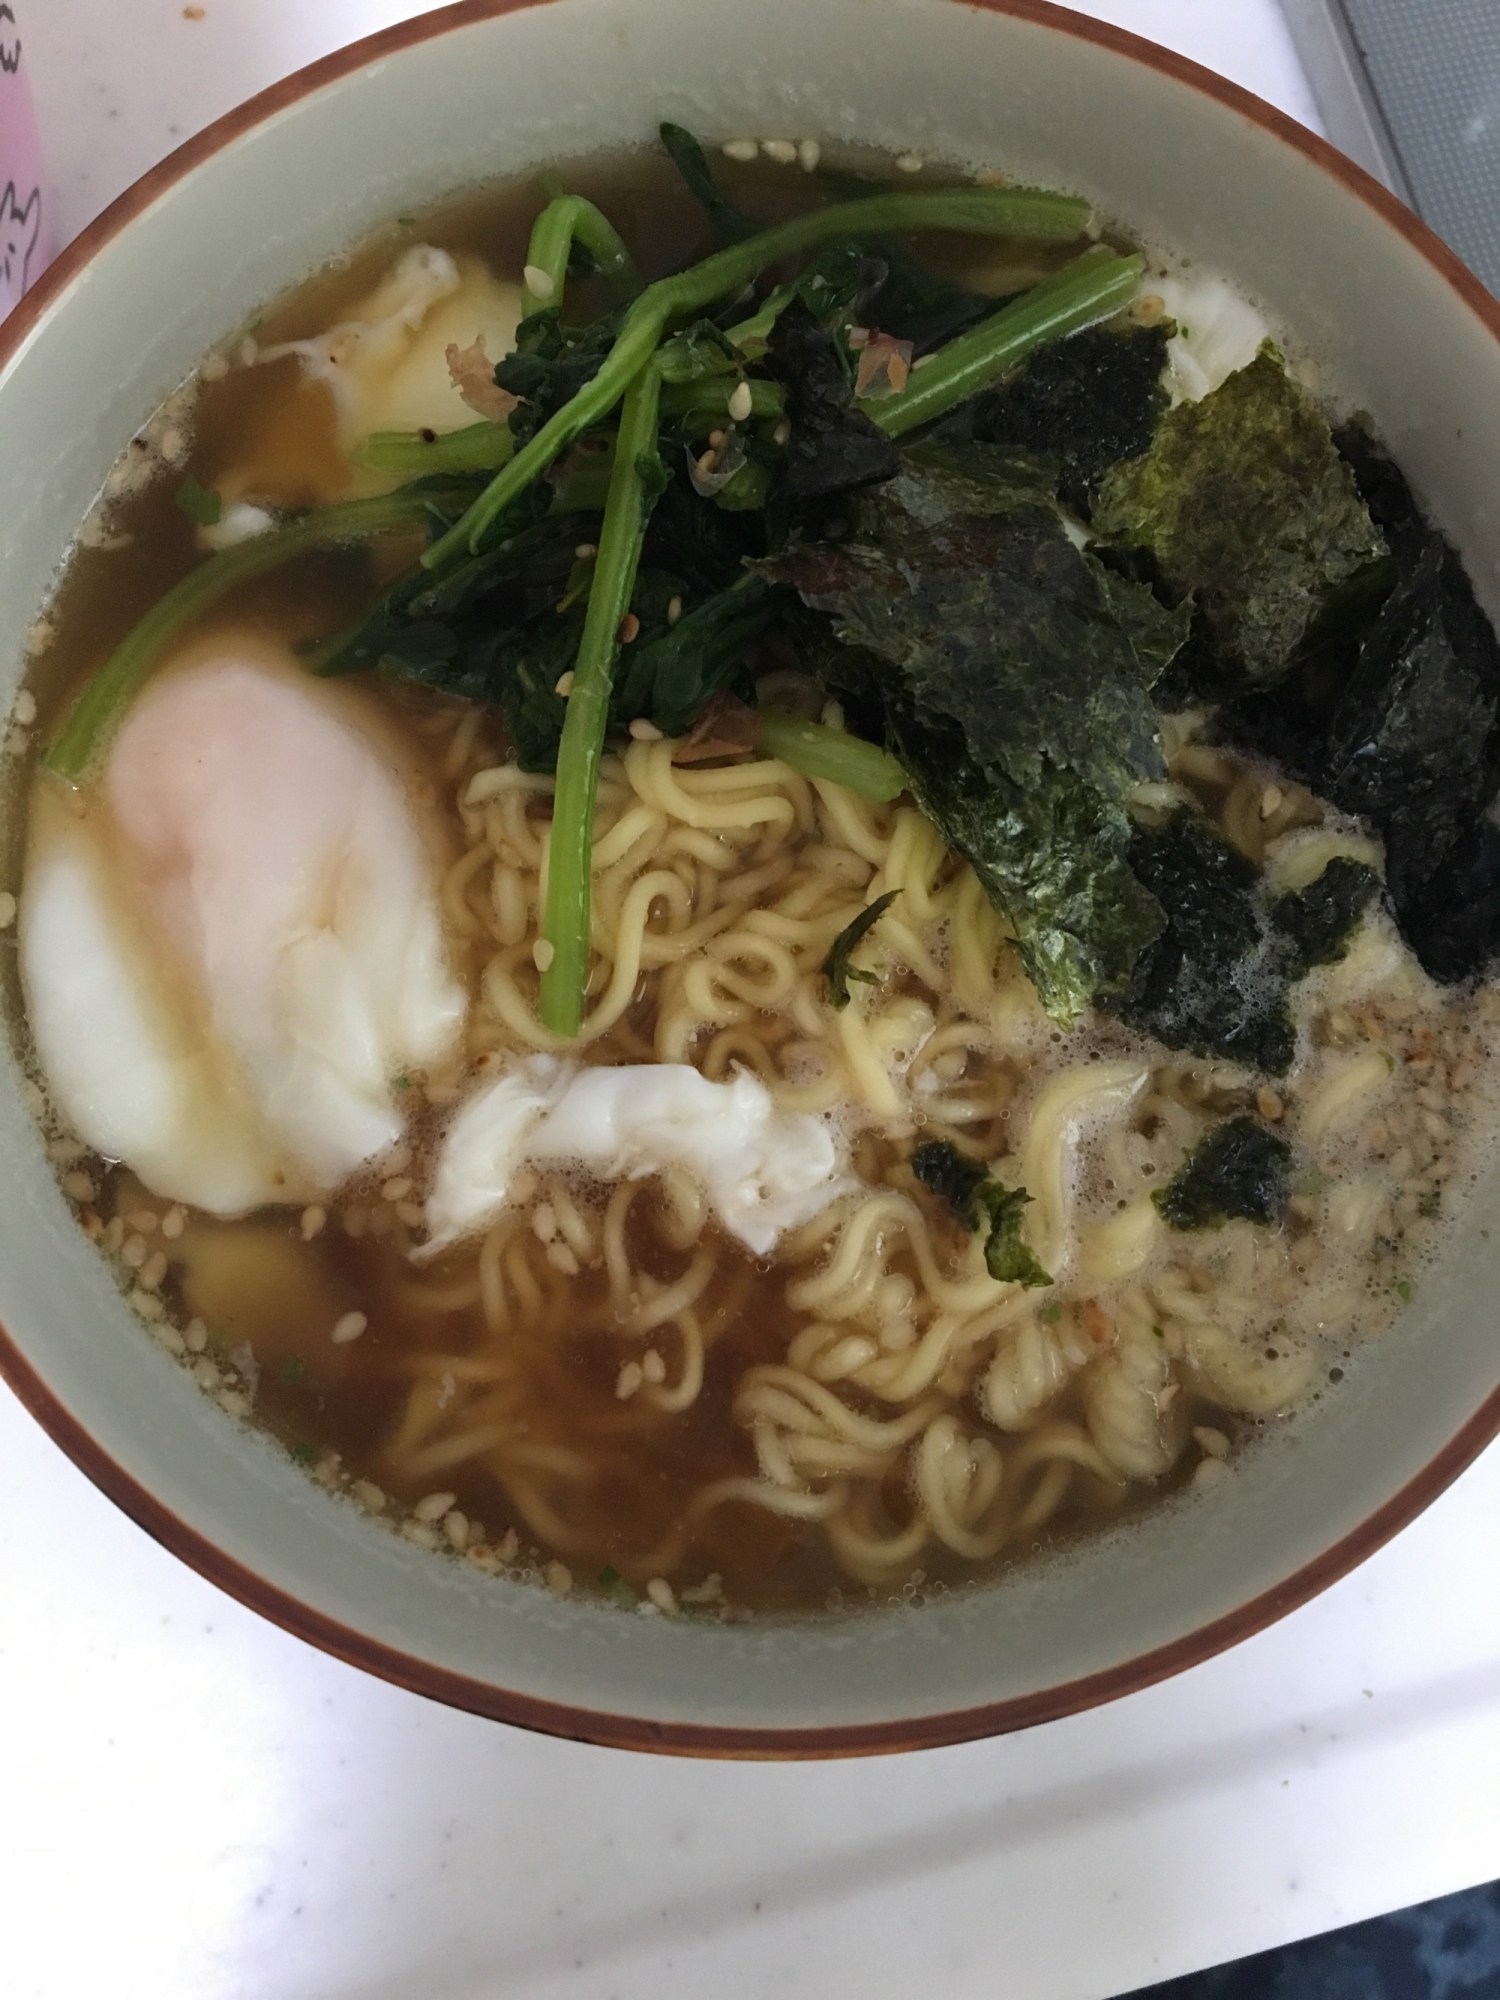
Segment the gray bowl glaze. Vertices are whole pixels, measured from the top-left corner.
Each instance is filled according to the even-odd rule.
[[[746,133],[845,139],[987,165],[1086,194],[1141,235],[1233,276],[1377,422],[1494,608],[1500,605],[1500,308],[1425,229],[1348,162],[1259,101],[1149,44],[1029,0],[693,0],[546,0],[528,6],[474,0],[357,45],[276,88],[200,135],[128,193],[68,252],[0,333],[0,709],[10,704],[29,626],[116,453],[214,340],[395,213],[551,158],[646,141],[664,116],[718,139]],[[854,1620],[724,1627],[639,1618],[483,1578],[384,1535],[202,1399],[132,1317],[59,1196],[8,1056],[0,1058],[0,1368],[42,1423],[101,1488],[189,1563],[290,1630],[389,1679],[501,1719],[620,1745],[735,1755],[839,1754],[932,1744],[1021,1726],[1122,1694],[1233,1643],[1334,1580],[1413,1516],[1500,1430],[1500,1244],[1481,1233],[1500,1188],[1492,1177],[1413,1309],[1363,1355],[1347,1380],[1207,1495],[970,1595]]]

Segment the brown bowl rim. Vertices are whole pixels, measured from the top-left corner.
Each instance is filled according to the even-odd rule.
[[[209,1581],[274,1624],[350,1665],[428,1698],[517,1727],[612,1748],[737,1759],[830,1758],[932,1748],[1027,1728],[1120,1698],[1201,1663],[1271,1625],[1347,1574],[1414,1519],[1500,1434],[1500,1389],[1495,1390],[1428,1463],[1390,1499],[1311,1562],[1232,1611],[1166,1644],[1096,1673],[1022,1696],[931,1715],[868,1723],[794,1728],[663,1722],[577,1707],[511,1691],[414,1657],[326,1616],[231,1557],[174,1513],[105,1452],[45,1383],[4,1326],[0,1326],[0,1375],[48,1435],[97,1487],[156,1541]],[[0,327],[0,371],[77,274],[142,211],[224,146],[294,103],[376,61],[459,28],[553,0],[463,0],[355,42],[284,78],[194,135],[124,191],[67,247]],[[1189,59],[1123,30],[1042,0],[953,0],[958,4],[1047,27],[1118,54],[1198,91],[1270,133],[1342,183],[1396,229],[1499,340],[1500,303],[1417,216],[1350,159],[1275,107]]]

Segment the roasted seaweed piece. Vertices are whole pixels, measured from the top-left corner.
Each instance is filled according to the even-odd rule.
[[[918,801],[946,839],[968,857],[1016,934],[1019,949],[1046,1008],[1069,1020],[1099,992],[1124,989],[1141,948],[1162,929],[1163,915],[1126,863],[1131,828],[1123,803],[1131,787],[1164,771],[1143,666],[1099,574],[1068,540],[1054,507],[1038,498],[1033,466],[1021,480],[1015,460],[983,447],[968,447],[947,460],[932,447],[907,455],[894,486],[865,502],[852,538],[791,551],[771,565],[813,608],[830,613],[842,645],[808,657],[864,724],[878,728],[906,770]]]
[[[1149,452],[1112,467],[1100,484],[1092,525],[1101,541],[1151,550],[1166,584],[1179,598],[1194,593],[1221,673],[1247,686],[1274,684],[1332,623],[1368,615],[1391,585],[1388,552],[1321,415],[1267,343],[1255,360],[1199,402],[1182,404],[1162,418]]]
[[[917,1178],[945,1203],[954,1220],[971,1230],[976,1226],[975,1192],[989,1174],[983,1163],[970,1160],[948,1141],[934,1140],[922,1143],[913,1150],[910,1163]]]
[[[1181,1231],[1218,1227],[1235,1218],[1265,1224],[1276,1222],[1285,1209],[1290,1189],[1291,1148],[1284,1139],[1250,1116],[1239,1116],[1219,1126],[1198,1145],[1167,1186],[1155,1192],[1153,1200],[1167,1222]]]
[[[1168,401],[1162,378],[1170,326],[1120,332],[1106,328],[1092,328],[1040,350],[1011,381],[976,398],[966,411],[968,433],[977,441],[1047,457],[1058,463],[1060,499],[1087,519],[1100,479],[1114,463],[1146,453]]]
[[[826,956],[821,969],[828,982],[830,1004],[839,1011],[847,1006],[851,998],[848,986],[850,980],[874,984],[877,976],[850,964],[851,954],[899,895],[899,889],[884,894],[863,909],[835,938]]]
[[[910,1162],[917,1177],[945,1202],[955,1220],[970,1231],[988,1228],[985,1250],[987,1270],[999,1282],[1017,1283],[1027,1288],[1050,1285],[1053,1281],[1023,1238],[1023,1212],[1032,1199],[1024,1188],[1008,1189],[990,1176],[982,1164],[969,1160],[947,1141],[928,1141],[914,1150]]]
[[[1105,1003],[1124,1019],[1174,1048],[1236,1061],[1279,1075],[1289,1067],[1295,1047],[1295,1033],[1287,1002],[1287,979],[1271,952],[1257,893],[1258,876],[1251,864],[1192,813],[1182,811],[1160,829],[1137,829],[1129,849],[1130,866],[1167,914],[1163,933],[1141,952],[1128,992]]]
[[[1281,963],[1289,980],[1297,980],[1317,966],[1335,963],[1346,954],[1351,936],[1362,915],[1380,893],[1381,879],[1373,868],[1348,856],[1334,856],[1317,879],[1302,890],[1284,894],[1269,905],[1269,920],[1281,943]]]
[[[794,299],[781,313],[771,334],[766,359],[767,370],[785,387],[790,430],[779,485],[782,500],[798,506],[894,477],[899,467],[898,447],[858,407],[835,337],[800,299]]]

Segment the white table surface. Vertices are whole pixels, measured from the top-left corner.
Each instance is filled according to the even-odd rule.
[[[1091,2000],[1500,1875],[1500,1449],[1494,1449],[1396,1542],[1310,1606],[1236,1650],[1159,1688],[1024,1735],[922,1755],[833,1766],[725,1766],[640,1757],[536,1738],[440,1708],[363,1676],[282,1635],[181,1568],[100,1497],[0,1389],[0,1990],[17,2000],[660,2000],[660,1996]],[[425,9],[396,0],[207,0],[204,20],[186,20],[179,0],[17,0],[65,238],[174,144],[236,101],[335,45]],[[1272,0],[1120,0],[1086,10],[1179,47],[1311,122],[1313,107]]]

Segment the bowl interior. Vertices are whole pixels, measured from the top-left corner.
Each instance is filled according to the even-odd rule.
[[[1004,168],[1017,177],[1083,192],[1139,235],[1231,276],[1312,355],[1342,402],[1369,410],[1495,610],[1500,602],[1493,468],[1500,459],[1500,346],[1481,308],[1390,215],[1222,88],[1213,93],[1042,7],[997,11],[942,0],[790,0],[697,0],[690,10],[635,0],[550,0],[510,10],[459,8],[323,68],[324,83],[218,134],[189,172],[163,175],[136,214],[42,297],[0,373],[0,702],[9,704],[34,618],[66,546],[123,443],[214,340],[395,213],[554,158],[648,141],[664,116],[717,140],[744,133],[849,140]],[[14,1345],[9,1372],[87,1469],[189,1558],[289,1625],[396,1678],[500,1715],[613,1740],[740,1748],[895,1746],[1032,1720],[1127,1687],[1229,1641],[1337,1573],[1450,1478],[1500,1423],[1489,1305],[1500,1279],[1500,1240],[1484,1233],[1500,1187],[1493,1177],[1404,1321],[1362,1355],[1347,1379],[1212,1492],[970,1596],[828,1624],[683,1627],[493,1583],[382,1535],[201,1399],[130,1315],[65,1210],[7,1057],[0,1072],[0,1317]]]

